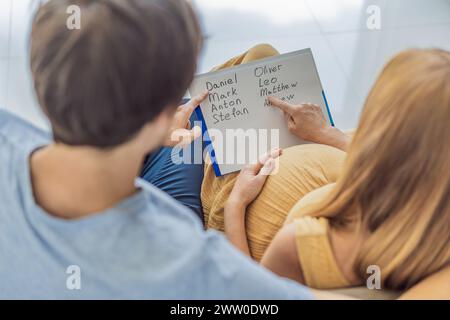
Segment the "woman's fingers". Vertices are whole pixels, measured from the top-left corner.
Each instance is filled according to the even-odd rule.
[[[266,161],[266,162],[259,172],[254,178],[258,183],[259,187],[262,188],[269,175],[271,175],[275,169],[276,165],[276,160],[272,158]]]
[[[291,117],[292,118],[288,119],[287,124],[288,129],[290,132],[295,131],[296,127],[294,119]]]
[[[286,122],[289,122],[292,118],[292,117],[289,113],[285,112],[284,113],[284,117]]]
[[[275,167],[275,159],[271,158],[268,160],[267,160],[262,168],[259,173],[258,176],[267,176],[271,174],[274,171]]]
[[[254,175],[257,175],[262,170],[264,166],[269,160],[273,160],[279,157],[282,153],[282,149],[280,148],[277,148],[273,149],[261,156],[256,164],[252,166],[252,170]]]
[[[291,115],[294,113],[295,109],[295,105],[290,104],[283,100],[270,96],[269,95],[268,100],[272,105]]]
[[[280,148],[274,148],[260,157],[259,161],[262,165],[266,164],[264,163],[270,159],[270,158],[275,159],[279,157],[282,153],[282,149]]]

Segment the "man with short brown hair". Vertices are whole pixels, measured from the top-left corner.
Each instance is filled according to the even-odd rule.
[[[51,0],[39,9],[33,24],[31,40],[31,67],[39,103],[51,123],[53,138],[4,112],[0,112],[0,270],[0,298],[91,298],[255,299],[312,298],[309,290],[288,280],[277,277],[238,252],[220,234],[204,231],[202,225],[190,210],[148,182],[138,179],[145,157],[163,145],[173,145],[179,141],[168,138],[173,134],[193,140],[200,134],[197,129],[186,129],[191,112],[206,95],[201,96],[180,107],[175,107],[192,80],[201,43],[201,35],[196,18],[189,4],[182,0]],[[65,27],[68,5],[79,5],[82,16],[81,30],[69,30]]]

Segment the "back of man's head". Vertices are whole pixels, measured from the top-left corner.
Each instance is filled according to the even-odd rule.
[[[201,43],[200,29],[195,15],[186,0],[51,0],[39,9],[34,20],[31,37],[31,67],[39,103],[51,122],[55,141],[70,145],[83,145],[103,148],[116,146],[128,141],[146,124],[152,121],[163,111],[176,105],[182,97],[193,78],[196,67],[196,62]],[[66,23],[69,16],[67,10],[70,5],[77,5],[81,10],[81,29],[70,30]]]

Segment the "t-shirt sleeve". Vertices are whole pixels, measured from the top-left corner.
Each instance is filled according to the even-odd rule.
[[[51,133],[41,130],[30,123],[5,110],[0,110],[0,137],[1,139],[0,148],[10,147],[13,146],[16,148],[27,149],[31,147],[47,144],[51,141]]]
[[[222,294],[214,297],[220,299],[250,299],[263,300],[267,299],[276,300],[305,300],[314,299],[310,289],[292,280],[278,276],[258,264],[240,252],[235,248],[223,237],[215,232],[208,232],[208,250],[207,250],[209,265],[204,269],[209,270],[208,275],[209,279],[205,279],[210,283],[217,282],[210,279],[216,279],[218,283],[215,284],[220,288],[224,288]]]

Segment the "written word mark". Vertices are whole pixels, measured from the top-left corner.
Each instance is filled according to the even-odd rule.
[[[210,92],[214,90],[220,89],[220,88],[233,85],[236,85],[238,82],[237,74],[235,73],[232,77],[213,82],[214,81],[207,81],[205,85],[206,85],[206,89]]]
[[[237,99],[228,100],[224,100],[220,103],[212,103],[211,106],[211,110],[213,113],[218,112],[222,110],[225,110],[231,107],[235,107],[240,105],[242,104],[242,100],[239,98],[235,98]]]
[[[231,87],[228,91],[220,93],[214,92],[208,94],[208,99],[210,103],[215,102],[220,102],[221,100],[225,100],[238,95],[235,87]]]
[[[265,97],[291,89],[295,89],[298,85],[298,81],[291,83],[284,83],[282,82],[275,85],[271,87],[265,87],[260,89],[260,95],[261,97]]]
[[[287,102],[291,101],[295,98],[295,94],[289,94],[289,95],[278,98],[283,101],[287,101]],[[264,103],[264,107],[272,106],[272,105],[269,100],[266,99]]]
[[[254,76],[258,78],[265,75],[269,75],[277,72],[281,70],[282,65],[280,63],[279,65],[273,66],[266,66],[256,67],[254,70]]]
[[[243,109],[238,109],[234,107],[228,112],[223,112],[221,111],[212,115],[213,121],[214,119],[214,124],[218,124],[217,123],[235,119],[235,118],[250,114],[249,113],[249,110],[245,107],[241,108]]]

